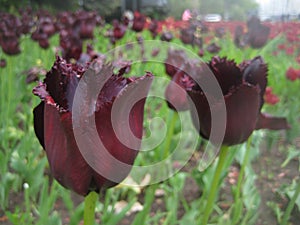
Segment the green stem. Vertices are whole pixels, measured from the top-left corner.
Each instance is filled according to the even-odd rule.
[[[203,225],[207,225],[209,218],[212,212],[216,196],[218,195],[219,187],[221,182],[220,181],[220,180],[224,165],[225,165],[227,153],[229,149],[229,147],[227,146],[222,146],[219,157],[217,166],[213,179],[211,187],[209,190],[209,191],[206,208],[205,209],[203,218],[200,224]]]
[[[287,224],[290,217],[291,212],[294,207],[296,201],[299,195],[300,191],[300,182],[297,183],[299,184],[297,184],[295,192],[286,209],[281,223],[279,224],[284,225],[286,225]]]
[[[98,196],[99,195],[95,192],[91,192],[85,197],[84,204],[84,225],[94,225],[95,221],[95,209],[96,203]]]
[[[233,220],[235,225],[239,220],[238,218],[234,218],[238,216],[239,216],[237,212],[241,210],[240,209],[236,208],[240,206],[236,203],[238,203],[241,193],[243,179],[244,177],[245,169],[248,163],[250,155],[251,137],[250,137],[247,142],[246,149],[243,161],[241,167],[238,179],[236,191],[234,197],[234,199],[235,205],[233,214],[234,216]]]
[[[168,156],[170,152],[170,148],[172,139],[174,132],[175,125],[178,118],[178,113],[172,110],[170,110],[170,114],[169,118],[170,118],[168,122],[168,127],[166,139],[165,141],[163,159],[166,159]]]

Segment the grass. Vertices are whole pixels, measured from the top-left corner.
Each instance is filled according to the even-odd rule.
[[[0,203],[1,207],[0,218],[6,224],[49,224],[69,224],[73,225],[81,223],[83,212],[83,204],[76,202],[80,197],[61,187],[49,174],[49,166],[45,154],[34,135],[32,110],[40,100],[30,92],[35,84],[25,84],[26,77],[22,72],[34,66],[40,66],[49,70],[55,60],[55,50],[53,46],[58,46],[58,35],[51,38],[51,47],[46,50],[42,49],[26,35],[21,40],[22,53],[16,56],[7,56],[0,52],[0,58],[6,59],[8,67],[0,69],[0,78],[1,98],[0,105],[0,134],[1,138],[0,151]],[[96,218],[106,225],[120,224],[127,212],[136,201],[140,201],[143,205],[143,210],[135,214],[131,224],[194,224],[195,220],[200,218],[199,211],[204,211],[205,201],[199,197],[186,202],[183,194],[186,184],[187,178],[193,179],[198,186],[200,193],[206,193],[209,189],[216,166],[216,162],[202,173],[188,164],[188,172],[178,171],[171,166],[164,169],[175,174],[170,179],[142,188],[134,188],[126,186],[120,186],[109,190],[101,196],[96,206]],[[218,41],[222,49],[219,55],[234,59],[239,62],[261,54],[268,64],[269,72],[269,85],[280,98],[280,102],[274,106],[265,105],[263,110],[279,116],[286,116],[292,127],[287,133],[286,140],[290,146],[295,146],[295,138],[299,137],[299,95],[300,80],[293,82],[286,79],[285,72],[288,67],[296,64],[295,57],[286,56],[282,51],[276,58],[271,54],[278,44],[286,42],[283,36],[278,36],[261,50],[255,50],[248,48],[244,50],[237,49],[228,37]],[[242,187],[231,186],[233,195],[240,188],[239,196],[236,201],[219,198],[213,206],[214,212],[210,224],[243,224],[248,225],[255,224],[257,220],[260,197],[254,183],[257,176],[254,171],[251,163],[255,160],[259,160],[260,150],[260,144],[265,138],[270,144],[276,144],[283,133],[271,133],[267,131],[258,131],[253,134],[249,159],[243,167],[245,174]],[[167,129],[167,121],[172,120],[172,113],[162,98],[149,98],[145,107],[145,137],[151,140],[143,143],[143,148],[147,149],[147,144],[160,142],[161,136],[168,135],[168,139],[157,145],[153,151],[140,154],[136,161],[136,165],[149,165],[158,162],[174,149],[180,140],[185,140],[177,157],[181,159],[186,152],[191,155],[203,141],[199,140],[194,144],[190,144],[193,137],[192,127],[183,128],[179,121],[173,121],[173,130]],[[166,78],[164,82],[156,82],[151,91],[162,94],[168,80],[164,70],[164,65],[160,63],[140,63],[133,66],[130,74],[141,75],[146,71],[150,71],[158,77]],[[224,167],[229,169],[233,162],[241,165],[246,149],[245,144],[232,148]],[[96,38],[93,42],[95,49],[101,52],[106,52],[113,47],[109,45],[108,39],[97,33]],[[157,190],[163,190],[163,208],[151,208],[157,201]],[[125,44],[129,41],[135,40],[135,33],[129,32],[117,45]],[[114,207],[122,199],[129,204],[116,215]],[[132,59],[141,57],[139,51],[132,50],[124,52],[127,57]],[[227,201],[231,205],[228,209],[219,206],[222,201]],[[150,32],[146,31],[142,34],[145,40],[151,39]],[[203,60],[209,60],[212,55],[207,53]],[[198,49],[188,46],[190,50],[196,54]],[[225,178],[228,170],[224,170],[221,175]],[[146,56],[153,49],[147,47]],[[182,216],[178,216],[179,209],[184,212]],[[180,40],[176,39],[172,42],[180,44]],[[295,152],[299,151],[299,146],[294,148]],[[292,159],[287,158],[286,165]],[[184,113],[180,118],[187,118]],[[164,58],[163,51],[159,57]],[[227,188],[223,185],[221,191]],[[146,174],[140,176],[142,180]],[[295,202],[295,195],[291,198]],[[292,157],[287,153],[286,157]]]

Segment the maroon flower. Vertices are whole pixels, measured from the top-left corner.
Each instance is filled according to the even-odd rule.
[[[3,59],[0,59],[0,68],[5,68],[7,64],[5,59],[1,58]]]
[[[247,44],[245,38],[244,28],[240,25],[235,28],[234,37],[234,43],[238,48],[242,48],[246,46]]]
[[[82,50],[83,46],[81,38],[71,30],[62,30],[60,33],[60,46],[62,49],[62,57],[68,61],[72,58],[76,60],[78,60],[79,59],[82,52]]]
[[[194,37],[195,29],[193,29],[189,27],[190,28],[185,28],[180,31],[180,37],[181,41],[185,44],[193,44],[194,40]]]
[[[297,80],[299,77],[300,79],[300,69],[298,70],[294,69],[293,67],[289,67],[287,71],[286,70],[286,75],[287,79],[292,80],[290,81],[294,81]]]
[[[146,17],[142,14],[138,12],[134,12],[134,17],[132,26],[132,30],[137,31],[135,32],[139,32],[143,30],[146,22]]]
[[[180,70],[172,77],[172,78],[165,91],[165,95],[169,108],[170,108],[177,111],[184,111],[189,109],[189,105],[188,98],[186,91],[186,89],[187,89],[191,88],[193,84],[186,73],[184,71]]]
[[[203,57],[204,56],[204,52],[203,48],[200,48],[198,52],[198,56]]]
[[[264,102],[265,100],[266,104],[274,105],[278,103],[280,100],[278,96],[274,94],[272,89],[271,87],[267,87],[265,93],[264,98]]]
[[[83,103],[86,107],[83,108],[83,114],[95,121],[96,129],[96,136],[102,140],[103,147],[96,147],[96,151],[90,146],[86,146],[85,152],[93,156],[102,156],[108,152],[114,158],[130,166],[134,163],[137,152],[124,145],[117,137],[115,132],[122,135],[126,135],[125,131],[122,133],[124,119],[119,121],[115,121],[118,127],[112,127],[112,106],[117,101],[121,104],[126,104],[135,96],[146,95],[149,89],[153,75],[149,73],[142,77],[134,78],[126,78],[122,76],[123,69],[116,75],[108,64],[100,63],[95,63],[89,69],[73,64],[67,64],[66,61],[58,57],[51,70],[48,72],[44,81],[34,88],[33,93],[41,98],[42,102],[34,109],[34,126],[36,134],[41,144],[46,152],[52,174],[57,181],[65,187],[70,189],[81,195],[86,195],[91,191],[99,191],[113,186],[120,182],[127,176],[130,171],[121,169],[115,167],[110,158],[101,158],[102,161],[96,162],[96,166],[100,165],[105,168],[106,172],[118,179],[112,181],[96,172],[83,157],[76,141],[74,132],[80,128],[74,126],[72,118],[73,113],[72,111],[73,99],[78,83],[83,79],[84,84],[89,86],[88,93],[85,97]],[[134,104],[130,111],[130,115],[125,118],[129,121],[129,127],[133,133],[138,139],[133,140],[129,139],[136,147],[140,147],[140,141],[136,141],[142,137],[143,127],[143,114],[145,97]],[[97,90],[103,79],[103,77],[110,76],[101,90]],[[93,94],[99,97],[94,101]]]
[[[170,32],[163,32],[160,39],[162,40],[160,41],[164,41],[169,42],[173,39],[173,34]]]
[[[121,24],[116,20],[114,20],[113,23],[113,37],[117,40],[121,39],[125,34],[126,30],[126,26],[122,24]]]
[[[219,38],[222,38],[226,33],[225,28],[223,27],[219,27],[215,29],[215,36]]]
[[[154,19],[152,20],[151,21],[151,22],[148,27],[148,29],[151,33],[153,38],[155,38],[158,33],[158,22]]]
[[[87,19],[89,20],[82,21],[80,25],[80,32],[79,32],[81,40],[82,39],[93,39],[94,35],[94,33],[95,21],[91,19]]]
[[[207,65],[217,80],[222,90],[227,112],[227,117],[225,135],[222,145],[233,145],[241,143],[247,140],[248,138],[255,129],[263,129],[263,128],[276,130],[281,129],[287,129],[288,125],[285,118],[274,118],[261,113],[261,109],[264,103],[264,95],[267,83],[267,67],[262,58],[261,57],[257,57],[252,60],[244,62],[238,66],[234,61],[227,60],[226,58],[213,57],[211,61]],[[196,83],[191,90],[187,91],[196,107],[197,111],[191,111],[192,117],[196,124],[200,123],[200,133],[203,137],[208,139],[210,137],[211,127],[211,110],[216,110],[217,113],[219,106],[217,98],[211,105],[208,104],[207,95],[212,95],[214,93],[204,93],[200,87]],[[197,74],[201,78],[201,69]]]
[[[184,65],[185,61],[187,57],[185,52],[182,50],[178,50],[174,49],[174,50],[170,48],[168,51],[167,59],[165,61],[165,69],[167,74],[172,77],[176,74],[179,68]]]
[[[267,42],[269,37],[270,31],[270,27],[264,25],[260,23],[260,20],[256,17],[252,17],[247,23],[248,28],[247,39],[248,44],[253,48],[260,48],[264,46]]]
[[[159,54],[160,50],[159,48],[154,48],[151,52],[151,56],[154,57],[155,57]]]
[[[28,70],[22,72],[22,74],[26,75],[26,80],[24,81],[28,84],[29,83],[35,82],[33,81],[38,81],[40,75],[45,76],[47,72],[45,69],[38,67],[33,67]]]
[[[206,47],[206,50],[211,53],[215,54],[219,52],[221,50],[220,45],[219,47],[216,43],[212,43]]]
[[[3,52],[9,55],[15,55],[20,53],[21,51],[19,45],[19,39],[15,34],[11,32],[7,32],[0,38],[0,42]]]
[[[47,49],[50,45],[49,41],[47,37],[43,37],[45,38],[40,38],[38,41],[40,47],[44,49]]]

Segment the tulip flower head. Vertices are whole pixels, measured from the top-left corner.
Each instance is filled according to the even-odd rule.
[[[51,70],[47,74],[43,82],[33,89],[33,93],[41,98],[41,103],[34,110],[34,127],[36,135],[40,143],[43,147],[47,156],[52,174],[57,181],[65,187],[70,189],[81,195],[85,196],[91,191],[99,191],[113,186],[119,183],[128,175],[136,157],[138,152],[124,144],[117,137],[115,130],[120,130],[122,135],[123,124],[124,120],[117,121],[112,121],[112,107],[117,100],[119,104],[126,104],[131,100],[132,96],[144,96],[148,93],[152,79],[152,74],[148,73],[141,77],[136,77],[126,78],[122,76],[126,69],[121,69],[118,74],[114,74],[111,66],[102,62],[95,62],[89,68],[74,64],[69,64],[58,56]],[[75,131],[81,128],[75,124],[72,115],[77,114],[73,109],[74,98],[77,88],[82,81],[87,88],[88,93],[92,92],[97,94],[96,99],[90,98],[87,94],[84,99],[75,100],[83,103],[85,107],[82,109],[82,113],[86,115],[86,120],[93,120],[96,126],[96,135],[101,141],[103,145],[94,147],[85,145],[85,149],[80,149],[76,138]],[[136,149],[140,147],[143,128],[143,117],[145,97],[134,104],[128,116],[127,114],[128,126],[136,138],[131,140]],[[105,169],[104,173],[117,178],[111,179],[98,172],[97,168],[91,166],[90,162],[83,156],[83,152],[90,155],[96,160],[95,165],[99,165]],[[112,158],[128,165],[126,170],[116,167],[114,163],[110,161]],[[102,89],[98,89],[103,81],[104,74],[109,75]],[[111,158],[100,158],[109,152]],[[118,126],[113,128],[113,122]]]
[[[262,24],[259,18],[258,18],[254,16],[247,21],[248,34],[247,32],[247,43],[253,48],[261,48],[267,43],[270,33],[270,27],[267,26]]]
[[[227,115],[225,135],[222,144],[230,146],[242,143],[247,140],[254,130],[259,129],[273,129],[271,130],[287,129],[288,125],[285,118],[276,118],[262,113],[261,110],[264,103],[264,96],[267,84],[267,66],[260,55],[251,60],[245,61],[239,65],[238,65],[233,61],[215,56],[207,65],[216,79],[222,91],[225,103]],[[211,113],[213,110],[218,111],[219,109],[218,99],[217,98],[211,106],[209,104],[206,96],[212,93],[204,93],[197,83],[188,91],[188,93],[196,107],[197,110],[191,111],[193,120],[197,120],[196,123],[200,123],[200,131],[201,136],[207,139],[210,137],[211,129]],[[201,82],[201,69],[197,76],[199,76]]]
[[[134,17],[132,26],[132,30],[136,31],[137,32],[141,32],[144,28],[146,22],[146,18],[145,15],[142,14],[136,11],[135,13],[134,11]]]

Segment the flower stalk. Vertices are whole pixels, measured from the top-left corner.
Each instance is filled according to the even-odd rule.
[[[164,151],[163,158],[166,159],[170,153],[170,149],[171,143],[173,137],[175,125],[177,120],[178,120],[178,113],[172,110],[170,110],[170,115],[169,119],[167,135],[164,147]]]
[[[290,201],[288,204],[288,205],[283,216],[282,222],[279,224],[283,225],[287,225],[288,223],[288,221],[290,217],[290,215],[298,197],[300,193],[300,182],[298,181],[295,192]]]
[[[234,216],[233,221],[235,222],[232,224],[236,224],[239,220],[240,219],[235,217],[239,217],[238,213],[239,209],[237,208],[238,206],[238,204],[237,204],[241,196],[241,192],[244,175],[246,166],[247,166],[249,159],[250,155],[251,139],[251,135],[247,142],[246,147],[245,155],[244,156],[240,171],[238,178],[236,189],[236,191],[234,195],[234,199],[235,205],[233,214]]]
[[[209,190],[206,206],[202,220],[200,223],[202,225],[207,225],[209,218],[212,212],[214,203],[217,195],[218,195],[219,188],[221,183],[220,181],[221,175],[223,171],[223,167],[224,167],[226,161],[227,155],[229,148],[228,146],[223,145],[221,148],[217,166],[210,189]]]
[[[94,225],[95,221],[95,208],[98,195],[95,191],[91,192],[85,197],[84,204],[84,225]]]

